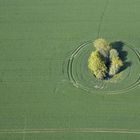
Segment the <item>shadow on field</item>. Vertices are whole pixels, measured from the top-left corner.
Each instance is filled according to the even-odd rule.
[[[129,61],[127,61],[127,57],[128,53],[127,51],[123,50],[123,48],[125,44],[125,43],[121,41],[118,41],[110,43],[110,46],[114,49],[115,49],[119,52],[119,56],[123,62],[124,65],[121,67],[120,71],[123,71],[124,70],[128,67],[132,65],[133,64]]]

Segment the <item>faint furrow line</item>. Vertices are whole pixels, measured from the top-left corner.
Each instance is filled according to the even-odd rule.
[[[100,17],[100,21],[98,27],[97,38],[101,37],[100,36],[101,28],[102,24],[105,14],[106,11],[109,4],[109,0],[106,0],[105,7],[104,5],[103,11]]]
[[[98,128],[100,129],[94,128],[59,128],[61,129],[57,128],[59,129],[55,128],[57,129],[53,128],[55,129],[49,128],[51,129],[24,129],[24,131],[21,129],[17,130],[19,129],[7,130],[0,130],[0,133],[5,133],[7,134],[16,133],[14,134],[18,133],[23,134],[27,133],[25,134],[36,133],[63,133],[68,132],[72,133],[70,132],[75,133],[111,133],[126,134],[140,134],[140,130],[136,130],[122,129],[104,129]]]

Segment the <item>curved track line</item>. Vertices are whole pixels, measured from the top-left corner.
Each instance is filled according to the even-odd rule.
[[[73,51],[69,59],[68,58],[67,68],[67,72],[68,78],[72,83],[75,87],[80,88],[87,91],[88,93],[89,91],[88,87],[85,86],[77,81],[77,80],[74,75],[73,67],[73,63],[76,57],[82,50],[82,49],[86,48],[88,44],[92,43],[92,41],[88,41],[82,44],[77,48]],[[108,90],[104,91],[105,94],[113,94],[126,93],[126,92],[135,88],[140,85],[140,74],[138,74],[138,75],[133,83],[130,83],[129,86],[128,84],[126,88],[119,89],[114,91],[115,90]],[[127,47],[135,54],[139,62],[140,62],[140,53],[137,49],[133,48],[128,45]],[[99,83],[103,84],[107,84],[103,81]],[[95,92],[95,90],[95,89],[92,91],[89,92]],[[130,69],[129,71],[129,76],[130,74]],[[99,89],[96,89],[97,90],[99,90],[100,88],[100,86]],[[101,89],[103,88],[101,86],[101,88]],[[101,91],[100,89],[101,93],[103,91]],[[131,70],[131,67],[130,68]]]

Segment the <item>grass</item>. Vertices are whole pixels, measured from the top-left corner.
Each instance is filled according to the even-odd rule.
[[[78,45],[86,41],[96,39],[98,35],[98,27],[101,21],[100,31],[100,37],[105,38],[111,42],[115,40],[121,40],[129,43],[139,50],[140,43],[139,39],[140,11],[140,1],[136,0],[129,0],[125,1],[119,0],[109,0],[106,10],[104,10],[106,4],[106,0],[91,0],[87,1],[83,0],[74,1],[50,0],[19,0],[14,0],[8,1],[0,0],[0,84],[0,139],[5,140],[17,140],[21,139],[30,140],[47,140],[71,140],[75,139],[80,140],[84,139],[88,140],[92,139],[97,140],[101,139],[108,140],[116,140],[120,139],[125,140],[140,140],[140,134],[122,133],[95,133],[77,132],[77,133],[69,131],[76,128],[81,129],[87,128],[108,129],[123,129],[140,131],[140,122],[139,115],[140,101],[139,86],[136,88],[123,94],[112,95],[98,94],[94,93],[92,94],[77,88],[72,85],[63,73],[62,68],[70,54],[76,49]],[[26,130],[31,129],[62,129],[64,128],[68,128],[68,130],[60,133],[57,132],[53,133],[49,132],[39,133],[26,133]],[[13,131],[13,130],[22,131],[22,133],[2,133],[6,130]],[[137,65],[137,69],[132,70],[135,73],[139,73],[139,62],[136,61],[133,65]],[[132,54],[128,54],[129,56],[133,58]],[[102,15],[103,15],[102,22],[101,22]]]

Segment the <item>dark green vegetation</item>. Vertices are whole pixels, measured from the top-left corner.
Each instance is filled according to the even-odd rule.
[[[74,87],[68,79],[65,70],[68,58],[77,47],[84,42],[90,40],[100,37],[105,38],[110,42],[117,40],[121,40],[130,44],[138,50],[140,49],[140,0],[87,0],[27,0],[0,0],[0,140],[86,140],[140,140],[140,87],[138,86],[132,90],[129,90],[125,93],[113,95],[97,94],[101,90],[95,90],[93,93]],[[130,72],[121,83],[122,87],[133,79],[132,73],[135,75],[140,72],[139,61],[135,60],[131,67]],[[128,52],[127,56],[132,60],[136,56]],[[130,70],[127,67],[125,71]],[[75,128],[79,129],[76,132]],[[115,86],[114,89],[119,87]]]

